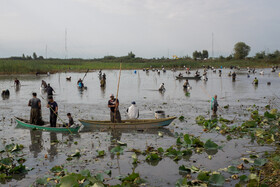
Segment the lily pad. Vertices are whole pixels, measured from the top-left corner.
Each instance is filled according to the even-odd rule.
[[[210,149],[208,150],[214,149],[218,149],[219,146],[215,143],[209,139],[205,142],[204,147],[206,149]]]
[[[225,179],[223,175],[219,174],[214,174],[210,176],[209,180],[209,184],[210,184],[214,186],[223,186],[224,182],[225,184]]]
[[[267,163],[267,159],[255,159],[254,164],[256,166],[262,166],[266,164]]]

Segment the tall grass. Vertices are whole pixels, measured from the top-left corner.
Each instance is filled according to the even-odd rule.
[[[92,70],[105,69],[118,69],[121,61],[122,63],[122,69],[137,69],[148,68],[151,66],[155,68],[161,68],[162,64],[166,68],[179,68],[184,66],[188,67],[197,68],[201,68],[203,65],[208,66],[221,67],[219,66],[227,67],[231,66],[248,67],[252,67],[261,68],[270,67],[274,65],[280,65],[280,62],[276,61],[252,60],[232,60],[228,61],[222,60],[218,60],[196,61],[188,59],[179,59],[175,60],[171,59],[147,59],[136,58],[132,59],[114,59],[110,60],[100,59],[89,60],[75,59],[58,59],[36,60],[22,60],[4,59],[0,59],[0,74],[20,74],[37,73],[35,72],[43,73],[50,72],[75,71],[83,71],[88,69]]]

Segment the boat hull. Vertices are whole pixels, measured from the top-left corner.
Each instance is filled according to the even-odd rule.
[[[187,80],[185,79],[190,80],[200,80],[201,78],[201,76],[197,77],[182,77],[176,76],[176,79],[182,79]]]
[[[78,120],[86,127],[99,128],[103,128],[122,129],[153,129],[160,128],[166,126],[167,126],[177,117],[171,117],[169,118],[157,119],[137,120],[123,120],[122,123],[111,123],[111,121],[100,121],[82,120]]]
[[[19,126],[32,129],[47,131],[54,132],[59,132],[72,133],[76,133],[78,132],[80,127],[73,128],[59,127],[51,127],[41,126],[30,124],[26,120],[19,118],[15,117],[15,119]]]

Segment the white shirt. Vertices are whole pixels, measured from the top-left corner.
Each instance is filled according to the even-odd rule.
[[[139,111],[138,107],[134,104],[133,104],[128,108],[128,112],[127,112],[129,119],[137,119],[139,116]]]

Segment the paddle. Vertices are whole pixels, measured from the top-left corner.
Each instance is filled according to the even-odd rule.
[[[117,108],[119,107],[117,105],[118,101],[117,103],[118,99],[119,88],[121,73],[121,67],[122,63],[120,63],[120,69],[118,82],[117,91],[116,98],[115,111],[114,118],[115,122],[117,122],[116,118]],[[114,127],[115,129],[115,125],[114,123]]]
[[[59,114],[56,114],[54,110],[50,107],[49,107],[58,118],[64,123],[64,124],[68,124],[64,122],[65,121],[61,119],[58,115]],[[66,127],[69,131],[71,133],[72,135],[72,133],[68,126],[66,125]],[[42,99],[46,101],[48,101],[42,96],[41,94]]]
[[[82,80],[83,81],[89,71],[89,69],[87,69],[87,71],[84,76]]]

